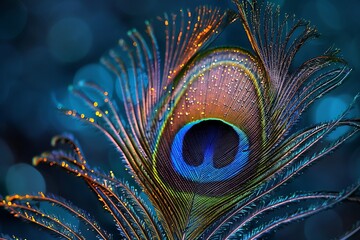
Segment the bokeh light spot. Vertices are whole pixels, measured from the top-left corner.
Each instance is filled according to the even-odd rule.
[[[75,62],[81,59],[87,55],[91,47],[92,43],[92,33],[90,28],[86,22],[80,19],[76,18],[68,17],[70,18],[65,18],[59,21],[53,25],[48,34],[47,40],[50,51],[54,57],[56,59],[62,62]]]
[[[13,164],[14,160],[14,156],[12,151],[5,141],[1,139],[0,140],[0,152],[1,156],[0,161],[0,176],[5,176],[6,173],[9,167]],[[4,179],[2,178],[0,178],[0,182],[4,181]]]
[[[35,169],[35,168],[28,164],[23,163],[19,163],[10,167],[7,172],[6,177],[6,186],[8,194],[25,194],[41,192],[46,192],[46,185],[43,177],[40,172]]]
[[[19,0],[2,0],[0,3],[0,39],[6,40],[10,40],[18,36],[23,30],[26,24],[27,20],[27,10],[24,4]]]
[[[330,96],[328,97],[324,97],[316,104],[316,108],[313,114],[313,122],[318,123],[328,122],[329,121],[334,120],[346,111],[351,102],[351,98],[347,96],[343,96],[339,97]],[[345,134],[349,131],[350,127],[338,127],[327,136],[325,140],[333,141]]]

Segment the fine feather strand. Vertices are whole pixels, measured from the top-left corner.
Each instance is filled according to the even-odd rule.
[[[119,48],[110,52],[110,57],[104,58],[103,62],[116,74],[120,85],[121,97],[125,115],[120,116],[112,109],[112,118],[106,117],[106,111],[97,106],[85,95],[81,92],[81,88],[86,87],[97,89],[99,93],[104,92],[100,87],[89,83],[83,83],[79,90],[75,89],[74,93],[84,100],[88,106],[98,113],[101,117],[95,120],[91,118],[86,119],[108,136],[124,156],[138,183],[143,186],[165,222],[167,231],[178,236],[196,237],[204,228],[198,224],[205,226],[215,220],[217,216],[231,209],[232,204],[243,199],[270,175],[274,174],[291,161],[303,155],[331,129],[331,124],[325,125],[316,133],[312,133],[295,143],[290,144],[285,141],[290,128],[299,118],[302,112],[319,96],[338,86],[350,71],[336,55],[338,51],[330,51],[321,56],[310,59],[293,72],[289,72],[289,67],[294,57],[304,42],[317,35],[316,30],[303,21],[295,21],[289,32],[283,32],[288,20],[287,16],[280,25],[267,25],[261,30],[261,17],[264,13],[264,22],[276,22],[280,15],[279,9],[273,14],[271,5],[266,7],[263,14],[256,1],[237,2],[241,19],[254,49],[260,59],[248,55],[251,62],[261,62],[268,78],[266,83],[260,66],[255,70],[260,73],[252,78],[257,93],[258,103],[253,96],[244,96],[244,105],[250,109],[252,105],[259,104],[259,111],[263,113],[252,112],[251,117],[237,117],[254,124],[254,117],[259,115],[263,125],[246,127],[238,123],[250,136],[252,162],[247,165],[240,182],[246,183],[241,191],[235,191],[233,196],[214,201],[191,194],[203,188],[195,184],[189,185],[167,173],[170,168],[164,164],[167,158],[163,153],[168,149],[173,137],[166,129],[175,117],[170,114],[176,112],[176,106],[182,106],[182,99],[193,87],[198,103],[201,98],[195,91],[204,92],[205,104],[211,103],[211,96],[208,89],[201,90],[198,79],[194,80],[194,74],[201,70],[191,65],[202,65],[210,56],[203,53],[192,59],[205,42],[213,37],[219,30],[209,30],[214,26],[219,29],[233,20],[232,14],[223,15],[220,21],[213,17],[219,12],[200,8],[196,11],[199,21],[195,25],[189,24],[194,33],[177,32],[175,15],[171,20],[167,14],[160,20],[164,23],[166,44],[164,71],[160,74],[161,65],[159,51],[152,27],[147,22],[147,32],[152,45],[148,45],[143,37],[135,30],[128,32],[133,44],[127,44],[123,39],[119,43]],[[220,77],[219,86],[222,91],[222,82],[227,83],[227,77],[209,69],[207,79]],[[262,139],[251,139],[255,135],[252,131],[263,128],[264,132]],[[181,12],[181,30],[184,26],[184,18],[192,18],[191,12]],[[229,110],[239,105],[235,101],[225,104],[227,111],[225,115],[229,115]],[[176,185],[190,194],[178,192],[169,188],[168,184]],[[115,103],[105,97],[104,99],[110,110]],[[82,115],[70,110],[64,111],[80,119]],[[135,84],[135,94],[131,95],[131,81]],[[222,188],[217,184],[212,187],[212,193]],[[209,62],[215,65],[222,53]],[[251,172],[249,167],[258,167],[256,174]],[[299,28],[305,28],[299,35],[294,35]],[[204,43],[197,43],[196,33]],[[269,50],[266,41],[277,51]],[[202,86],[211,89],[211,84],[207,83]],[[162,167],[166,174],[158,174]],[[201,175],[197,173],[192,176],[196,179]],[[207,112],[202,109],[206,116],[212,115]],[[214,51],[226,52],[223,48]],[[212,105],[214,116],[218,117]],[[170,175],[164,181],[159,179]],[[294,94],[301,89],[302,94]],[[208,216],[202,212],[213,213]],[[195,117],[189,110],[188,115]],[[229,77],[234,74],[229,70]],[[170,225],[177,227],[167,229]],[[265,40],[260,37],[265,34]],[[120,55],[125,52],[125,58]],[[179,73],[185,74],[183,78]]]
[[[291,214],[287,214],[287,215],[283,217],[279,217],[268,222],[264,224],[257,228],[253,229],[246,235],[242,235],[243,239],[257,239],[267,233],[285,224],[288,224],[294,221],[305,218],[324,210],[332,207],[339,202],[343,201],[357,191],[359,187],[359,182],[349,187],[340,193],[337,197],[329,199],[318,204],[307,206],[301,209],[296,212]],[[234,238],[228,238],[231,239],[237,239],[235,234]]]
[[[341,240],[344,240],[351,239],[351,237],[360,231],[360,221],[356,222],[353,226],[353,227],[340,237],[337,239]]]
[[[78,158],[83,158],[81,152],[76,151],[78,148],[75,149],[76,156],[62,151],[52,151],[34,159],[34,164],[38,164],[42,162],[52,165],[56,165],[62,167],[78,176],[82,177],[100,198],[100,200],[104,203],[105,207],[113,216],[122,233],[127,237],[143,238],[149,235],[160,240],[163,234],[161,226],[158,222],[153,214],[142,200],[135,190],[113,176],[107,176],[93,169],[90,169],[88,165],[79,164]],[[57,135],[52,142],[59,142],[63,137]],[[62,141],[70,142],[68,136],[66,136],[66,140]]]
[[[205,233],[206,239],[210,238],[217,232],[221,232],[226,231],[229,222],[245,213],[243,212],[257,202],[269,197],[269,194],[279,187],[283,185],[303,169],[322,157],[332,151],[342,143],[355,134],[360,130],[360,125],[354,121],[353,126],[354,130],[333,143],[332,145],[326,147],[320,152],[315,154],[311,157],[306,157],[300,158],[297,156],[303,155],[302,152],[296,152],[287,156],[286,164],[268,177],[253,193],[243,200],[239,202],[237,206],[227,214],[221,220],[216,222],[213,227],[210,227]],[[327,126],[319,126],[311,129],[304,133],[305,136],[307,132],[320,131],[321,135],[318,136],[320,139],[326,135],[323,134],[328,133]],[[343,124],[349,125],[352,123],[346,122],[339,122],[337,126],[341,126]],[[296,135],[302,140],[301,135]],[[308,143],[306,147],[308,147]]]
[[[127,53],[124,59],[129,59],[130,65],[126,65],[118,50],[111,51],[110,58],[104,58],[103,62],[117,74],[122,92],[122,101],[124,105],[126,117],[121,123],[128,132],[133,147],[129,152],[138,151],[126,160],[134,173],[135,178],[140,179],[140,185],[144,186],[144,190],[149,194],[149,198],[160,211],[160,216],[164,215],[163,219],[166,223],[166,229],[170,235],[179,236],[183,234],[179,228],[185,224],[179,222],[181,213],[181,201],[175,199],[167,193],[166,186],[159,185],[157,177],[153,175],[153,168],[151,161],[157,138],[158,133],[163,122],[162,113],[172,106],[171,96],[173,85],[177,75],[185,68],[188,61],[211,40],[220,33],[225,26],[234,20],[234,14],[230,12],[222,13],[217,9],[212,9],[201,7],[194,12],[180,12],[180,21],[174,15],[171,20],[166,14],[161,20],[165,27],[165,58],[160,62],[159,50],[153,28],[147,22],[147,33],[150,39],[151,45],[147,45],[143,37],[136,30],[129,32],[129,36],[132,40],[134,48],[130,47],[125,41],[120,41],[120,49]],[[129,95],[130,86],[129,82],[138,81],[138,86],[142,87],[140,94],[135,94],[135,99]],[[139,76],[139,72],[146,76],[146,78]],[[176,26],[180,22],[180,29]],[[164,69],[160,74],[160,68]],[[171,211],[162,211],[166,209]]]
[[[0,240],[22,240],[22,238],[19,238],[13,235],[12,236],[1,234],[0,235]]]
[[[158,34],[150,22],[146,22],[146,35],[134,30],[128,32],[129,41],[123,40],[101,60],[115,75],[119,90],[117,99],[110,99],[107,91],[94,82],[82,81],[68,90],[80,99],[93,114],[86,115],[79,110],[67,109],[59,104],[59,109],[68,115],[89,123],[98,129],[115,145],[131,174],[147,195],[153,206],[147,206],[135,189],[126,182],[92,168],[88,165],[75,139],[69,135],[58,136],[52,140],[53,145],[60,143],[69,145],[73,152],[58,150],[45,153],[34,159],[34,166],[42,162],[61,167],[83,179],[95,193],[112,216],[123,238],[134,239],[258,238],[282,225],[326,209],[341,201],[348,199],[358,186],[349,189],[339,194],[320,193],[298,194],[272,199],[272,193],[308,166],[327,154],[360,131],[359,119],[346,119],[347,110],[336,120],[290,134],[292,128],[306,109],[318,98],[340,85],[350,72],[344,60],[338,57],[339,50],[330,49],[323,54],[309,59],[291,71],[293,60],[305,42],[318,36],[317,31],[307,21],[292,19],[287,15],[282,17],[279,9],[256,0],[234,0],[254,53],[238,48],[218,48],[202,51],[225,27],[238,17],[231,11],[223,11],[202,6],[193,11],[181,11],[176,15],[165,15],[159,19],[162,25],[163,34]],[[52,230],[62,237],[80,239],[84,237],[82,232],[75,226],[57,220],[57,216],[32,205],[28,206],[25,201],[51,201],[70,211],[76,208],[64,201],[44,195],[27,197],[14,196],[0,205],[20,216]],[[272,210],[310,198],[319,201],[299,210],[277,218],[251,229],[255,220]],[[316,153],[315,148],[332,131],[341,126],[349,126],[351,130]],[[85,225],[89,225],[100,238],[107,238],[106,233],[87,219],[82,211],[78,210],[74,215],[83,219]],[[158,39],[164,39],[164,49],[159,48]],[[354,233],[359,227],[355,226],[346,236]],[[151,212],[152,207],[156,208],[156,215]]]
[[[60,207],[87,226],[86,230],[96,233],[97,238],[105,240],[112,239],[111,235],[107,234],[91,216],[83,210],[78,208],[72,204],[61,198],[50,195],[46,195],[40,192],[40,195],[28,195],[22,196],[16,195],[7,197],[2,203],[6,205],[7,210],[16,216],[28,219],[51,230],[56,233],[62,236],[65,235],[71,239],[82,239],[85,237],[80,234],[79,228],[67,223],[70,221],[64,219],[53,211],[54,206]],[[41,207],[41,203],[49,203],[52,209],[48,209]]]
[[[246,235],[247,232],[252,232],[250,224],[258,223],[263,215],[275,210],[286,207],[288,209],[289,209],[290,205],[299,205],[303,204],[310,205],[314,209],[321,207],[326,200],[330,200],[334,199],[334,204],[341,202],[340,195],[342,194],[340,193],[317,192],[319,193],[294,193],[288,196],[283,196],[268,200],[268,203],[262,203],[256,204],[245,212],[227,223],[228,232],[222,231],[213,237],[216,238],[227,239]],[[360,198],[355,196],[356,197],[347,197],[345,200],[357,202]],[[317,200],[317,203],[310,204],[307,202]],[[289,214],[289,210],[287,209],[287,214]]]
[[[294,70],[290,72],[290,66],[298,52],[306,42],[319,36],[316,29],[311,26],[309,22],[302,20],[290,19],[286,14],[281,21],[280,9],[276,8],[270,3],[266,5],[261,1],[254,0],[250,1],[234,1],[238,8],[240,17],[249,39],[255,52],[259,56],[268,76],[268,79],[271,83],[271,101],[267,106],[267,115],[271,123],[267,127],[267,132],[271,141],[269,145],[273,146],[286,137],[286,135],[294,124],[300,117],[302,112],[316,99],[340,84],[349,73],[350,69],[346,66],[345,61],[338,56],[339,50],[330,49],[323,54],[312,58],[306,61]]]

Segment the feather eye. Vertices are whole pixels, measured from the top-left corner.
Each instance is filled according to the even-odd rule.
[[[144,187],[164,221],[168,233],[176,238],[196,238],[221,216],[244,209],[249,198],[261,199],[306,166],[341,143],[341,141],[325,148],[322,152],[307,160],[302,158],[332,129],[344,124],[350,124],[354,130],[349,136],[358,132],[358,121],[337,121],[289,136],[290,129],[299,118],[302,112],[320,95],[324,94],[340,84],[350,71],[343,60],[337,56],[337,50],[330,50],[321,55],[308,60],[292,72],[290,66],[296,54],[304,43],[319,34],[307,22],[294,20],[292,26],[285,28],[290,20],[285,16],[283,22],[278,8],[274,13],[272,6],[268,5],[263,9],[257,1],[236,1],[240,18],[253,48],[254,54],[239,48],[217,48],[200,53],[193,58],[187,58],[181,71],[172,71],[168,59],[172,55],[169,31],[166,27],[166,50],[163,76],[157,76],[158,85],[152,85],[151,80],[156,78],[148,72],[147,77],[148,84],[145,88],[145,100],[135,102],[129,95],[124,101],[128,100],[129,105],[125,107],[128,114],[133,111],[135,115],[126,117],[129,124],[137,117],[136,112],[146,111],[145,118],[147,122],[139,128],[139,132],[146,132],[143,136],[136,133],[137,141],[146,141],[135,148],[143,148],[139,156],[142,166],[134,160],[128,159],[128,163],[136,172],[135,176],[144,178],[139,181]],[[152,95],[151,90],[156,95],[151,99],[155,102],[150,105],[146,97]],[[122,85],[124,95],[128,91],[127,80]],[[117,76],[128,75],[124,69]],[[142,39],[137,35],[132,39]],[[136,47],[135,52],[142,52]]]
[[[124,127],[129,126],[134,137],[133,141],[138,143],[135,147],[138,152],[132,153],[136,156],[135,160],[131,158],[126,159],[131,169],[139,173],[135,175],[141,185],[146,185],[145,189],[158,210],[160,215],[164,215],[163,220],[168,223],[165,228],[169,234],[179,237],[183,235],[182,231],[186,230],[189,221],[195,221],[185,213],[190,212],[195,218],[198,213],[191,211],[199,206],[189,206],[190,198],[189,191],[185,192],[181,189],[169,188],[168,174],[164,175],[162,171],[171,171],[171,168],[166,169],[168,162],[157,154],[163,154],[161,150],[166,127],[170,121],[169,117],[176,103],[174,97],[180,89],[182,80],[178,77],[187,67],[189,60],[194,58],[195,54],[220,32],[222,28],[234,20],[236,16],[231,12],[222,13],[218,10],[201,7],[194,13],[189,12],[185,15],[181,12],[181,27],[178,33],[176,25],[177,19],[173,16],[173,22],[169,21],[166,15],[164,20],[166,45],[165,56],[163,63],[154,55],[150,55],[148,49],[154,48],[157,53],[156,39],[153,35],[152,28],[148,25],[147,32],[151,38],[152,46],[147,46],[142,37],[136,31],[130,32],[130,37],[136,44],[134,50],[129,49],[122,40],[120,44],[128,54],[129,59],[135,58],[131,52],[136,52],[137,63],[132,63],[130,69],[141,69],[141,65],[147,65],[145,81],[129,72],[116,52],[110,52],[110,58],[104,58],[104,63],[116,72],[123,92],[122,96],[127,116]],[[138,84],[144,87],[141,100],[132,98],[129,94],[129,81],[138,81]],[[243,135],[242,131],[231,127],[235,132],[236,138],[240,133],[242,146],[238,151],[246,150],[246,139],[242,139]],[[163,71],[159,76],[157,70],[162,66]],[[173,154],[175,154],[178,146],[175,142]],[[204,206],[200,206],[203,212],[205,210]],[[185,22],[189,23],[185,30]],[[130,76],[135,76],[134,79],[129,79]],[[167,145],[165,150],[171,149]],[[161,209],[168,209],[166,212]],[[144,64],[141,60],[146,60]],[[130,150],[126,147],[126,151]]]
[[[262,1],[234,0],[238,13],[200,6],[194,11],[184,11],[159,18],[162,25],[163,35],[158,35],[150,23],[146,21],[146,34],[142,35],[135,29],[127,33],[130,41],[120,40],[118,46],[101,60],[115,74],[118,98],[110,98],[108,92],[97,84],[89,81],[82,81],[70,90],[93,112],[95,117],[87,116],[78,109],[59,107],[65,114],[87,122],[101,131],[115,145],[131,174],[150,200],[151,206],[147,206],[141,196],[125,182],[89,167],[78,145],[70,135],[55,137],[52,144],[67,143],[74,152],[52,151],[34,159],[34,164],[43,163],[59,166],[85,180],[112,216],[123,238],[134,239],[255,239],[280,226],[331,207],[343,200],[358,202],[359,182],[339,193],[322,192],[296,193],[275,198],[273,192],[302,170],[337,147],[360,130],[360,119],[347,119],[348,109],[337,120],[293,132],[293,127],[307,108],[318,98],[340,85],[350,72],[346,62],[338,56],[338,50],[331,49],[295,67],[293,60],[304,43],[318,36],[317,31],[307,21],[291,19],[270,4],[264,5]],[[15,214],[35,212],[36,222],[48,226],[57,225],[52,230],[67,238],[82,237],[72,226],[54,222],[54,218],[45,219],[40,217],[41,209],[35,208],[23,209],[26,201],[45,201],[58,204],[71,211],[71,205],[44,195],[40,196],[11,197],[0,203],[3,207],[15,205],[7,208]],[[251,51],[236,47],[217,47],[210,49],[205,48],[228,24],[240,19],[252,47]],[[302,207],[260,224],[257,219],[271,211],[294,205]],[[321,140],[335,129],[347,125],[350,131],[327,145],[321,146]],[[72,213],[84,220],[84,225],[89,225],[99,238],[111,237],[86,217],[81,209]],[[353,234],[359,228],[357,224],[347,235]],[[165,42],[163,50],[158,43],[159,39]]]

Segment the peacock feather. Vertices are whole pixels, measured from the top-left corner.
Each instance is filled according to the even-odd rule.
[[[53,146],[65,145],[72,150],[53,150],[33,159],[34,166],[42,163],[58,166],[83,179],[96,194],[106,210],[111,214],[119,231],[115,233],[107,233],[89,214],[63,199],[49,194],[7,196],[0,205],[16,216],[31,221],[66,239],[90,239],[89,234],[100,239],[258,239],[284,225],[330,208],[344,200],[358,202],[360,198],[357,194],[360,183],[356,183],[340,192],[297,192],[281,196],[273,193],[305,168],[325,156],[359,131],[359,119],[348,119],[346,110],[338,119],[300,130],[294,127],[306,109],[316,100],[340,85],[352,70],[339,55],[339,51],[332,48],[295,66],[293,60],[305,43],[318,36],[317,30],[306,21],[281,14],[279,8],[253,0],[234,0],[236,11],[205,7],[199,7],[193,11],[183,11],[160,18],[162,32],[158,34],[150,22],[146,22],[145,35],[133,30],[128,33],[128,40],[123,40],[101,60],[116,77],[116,83],[119,87],[118,96],[110,97],[108,91],[95,82],[81,81],[70,89],[73,95],[82,100],[87,109],[69,109],[59,104],[59,109],[67,115],[88,123],[101,131],[116,148],[129,172],[146,196],[142,195],[126,181],[117,180],[112,172],[108,174],[89,166],[76,140],[69,134],[57,136],[52,141]],[[248,50],[238,47],[207,47],[232,22],[241,22],[252,49]],[[56,214],[42,208],[43,204],[63,209],[81,222],[82,228],[63,221]],[[349,131],[326,145],[322,140],[334,130],[343,126],[349,126]],[[349,237],[359,230],[360,224],[356,224],[342,238]],[[258,220],[272,212],[279,213],[263,222]],[[159,46],[158,39],[164,40],[165,46]],[[288,211],[279,211],[287,207]]]

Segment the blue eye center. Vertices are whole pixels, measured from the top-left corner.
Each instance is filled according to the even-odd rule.
[[[179,130],[174,139],[171,151],[171,158],[173,166],[177,173],[190,180],[200,182],[211,182],[227,180],[237,175],[243,168],[248,160],[249,152],[249,145],[247,137],[245,133],[237,127],[219,119],[207,119],[196,121],[189,123]]]

